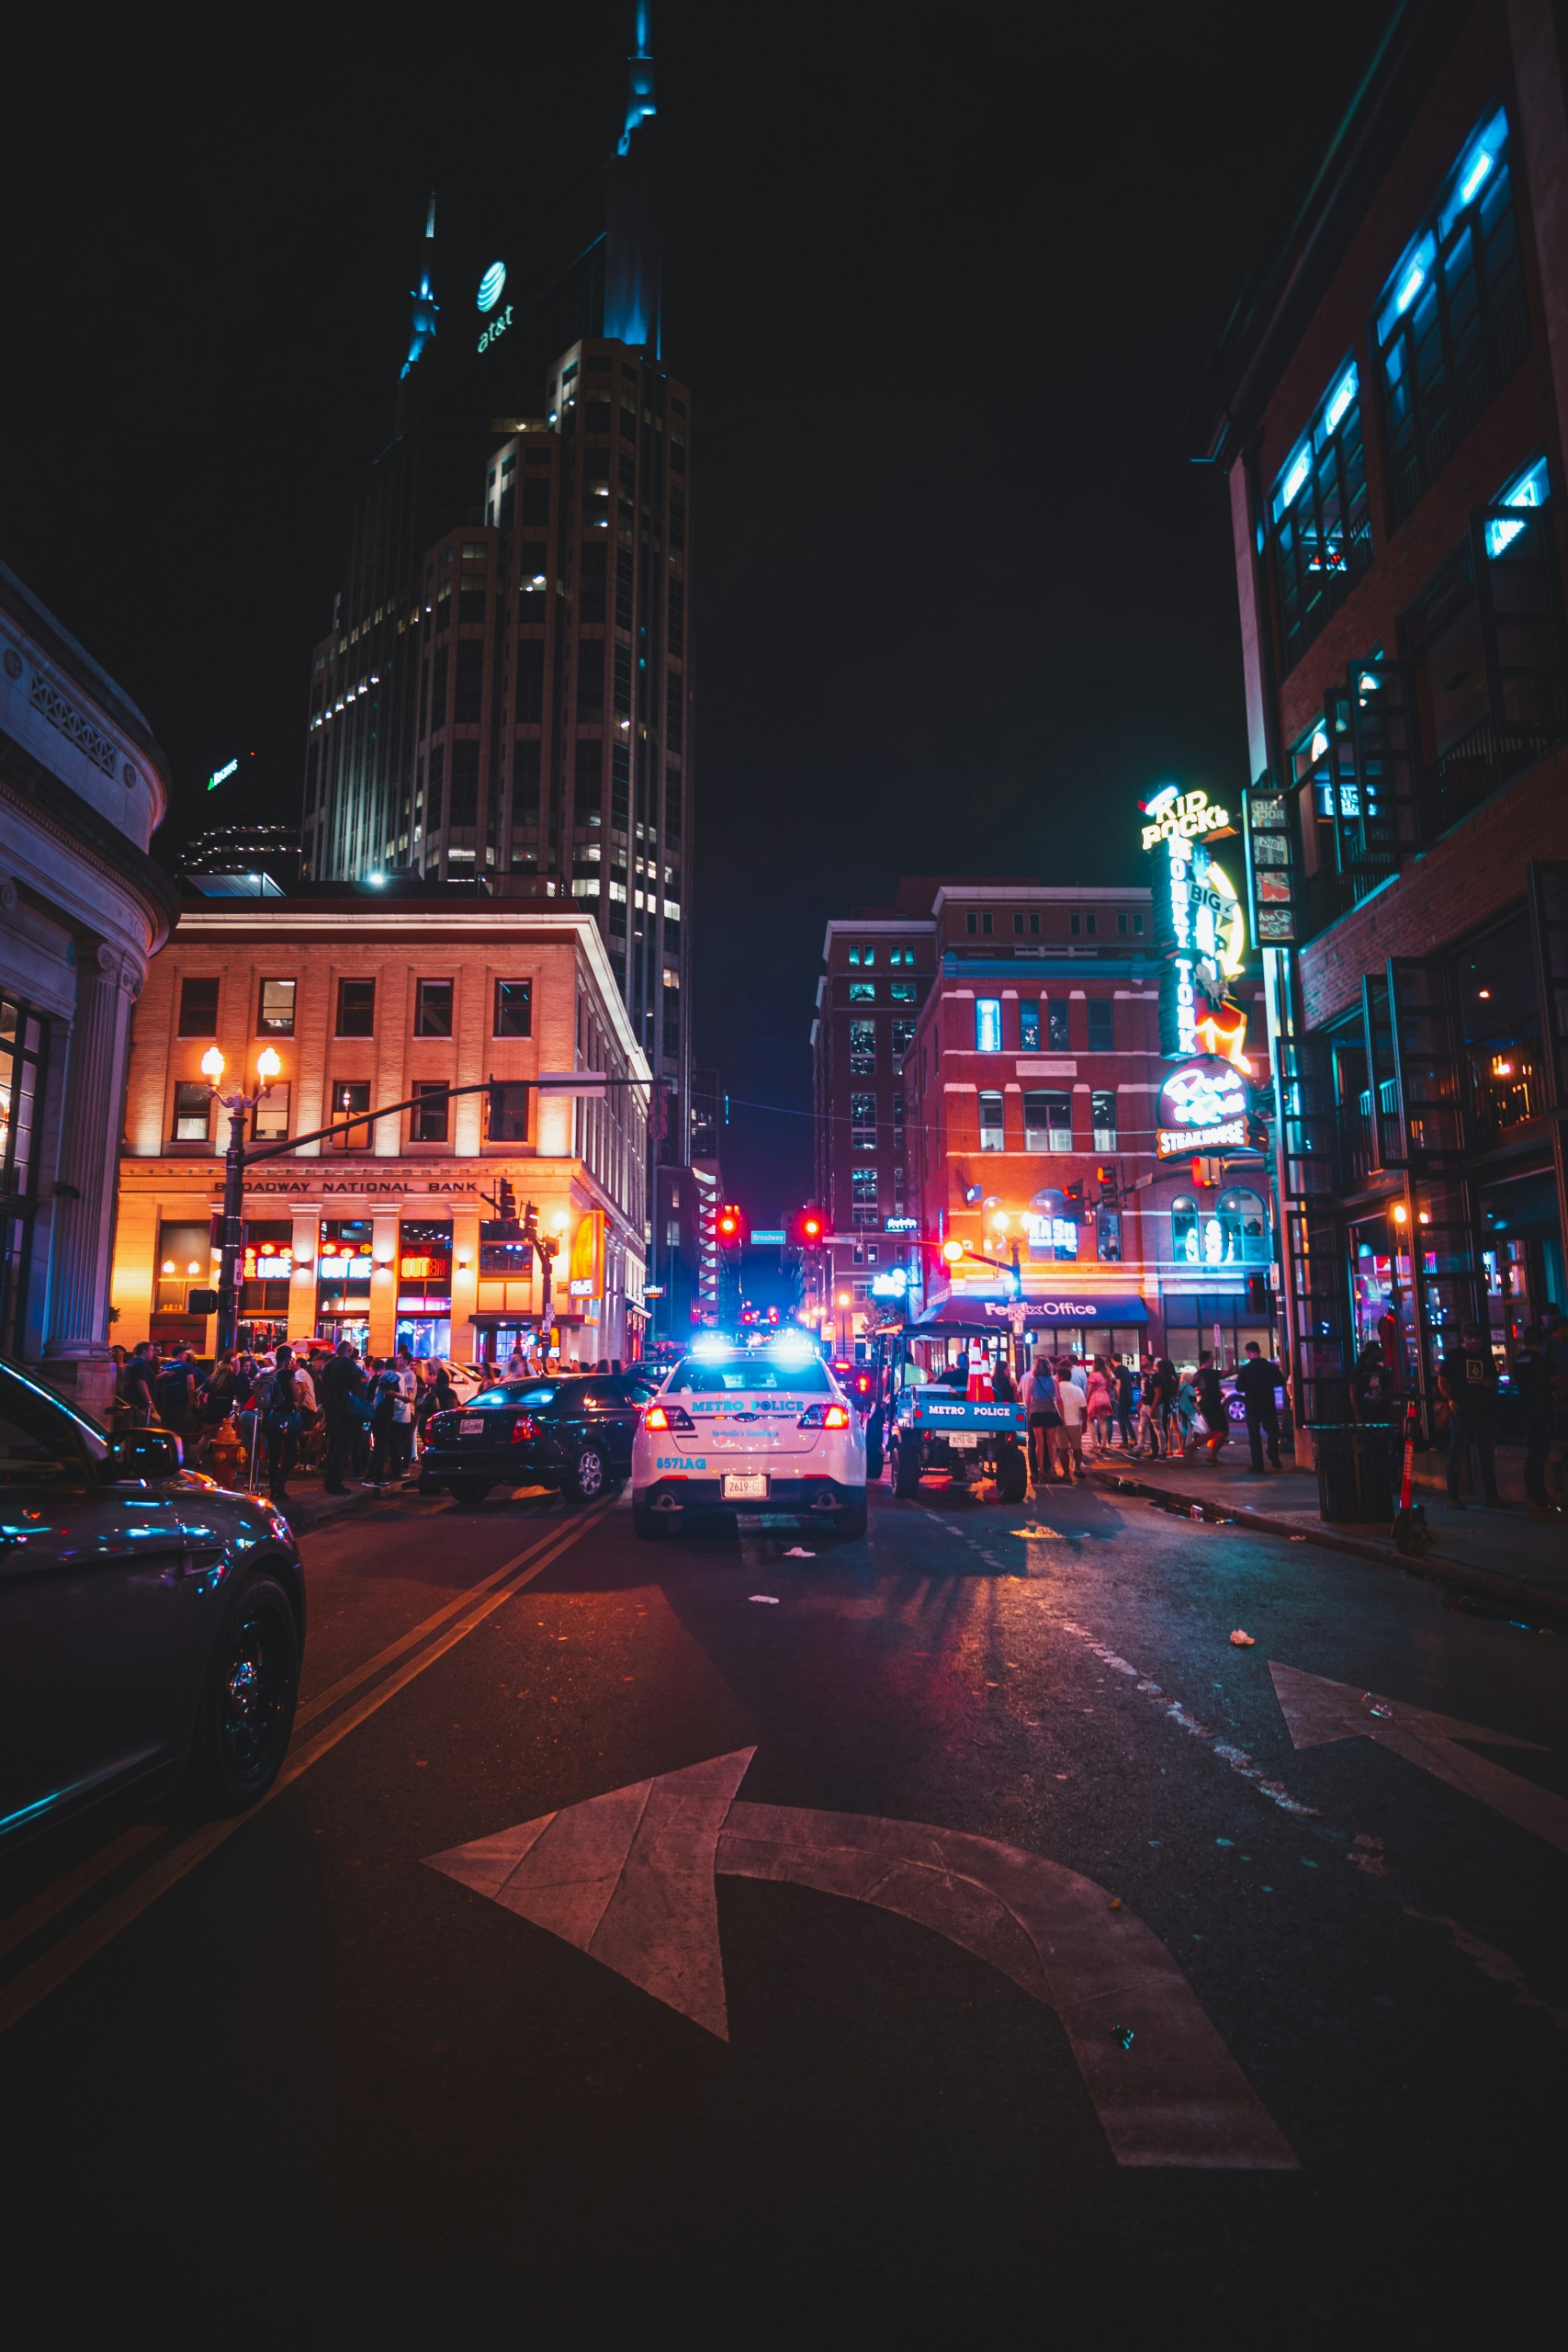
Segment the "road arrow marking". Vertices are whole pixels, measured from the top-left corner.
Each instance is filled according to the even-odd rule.
[[[1540,1745],[1269,1661],[1269,1669],[1293,1744],[1298,1750],[1351,1736],[1367,1736],[1563,1851],[1568,1851],[1568,1802],[1459,1746],[1461,1742],[1547,1752]]]
[[[1117,2162],[1124,2165],[1294,2170],[1297,2162],[1159,1939],[1128,1909],[1111,1910],[1106,1889],[1049,1860],[981,1838],[923,1824],[735,1802],[735,1792],[755,1750],[749,1748],[615,1792],[429,1859],[430,1864],[604,1962],[722,2040],[728,2037],[714,1882],[716,1873],[796,1883],[886,1909],[928,1927],[992,1964],[1060,2017]]]

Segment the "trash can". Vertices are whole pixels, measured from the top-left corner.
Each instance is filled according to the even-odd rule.
[[[1394,1505],[1391,1467],[1389,1429],[1382,1423],[1315,1424],[1312,1430],[1318,1479],[1321,1518],[1326,1522],[1391,1521]]]

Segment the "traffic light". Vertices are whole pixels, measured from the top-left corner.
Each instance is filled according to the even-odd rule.
[[[1247,1275],[1247,1298],[1248,1311],[1257,1314],[1269,1313],[1270,1306],[1269,1283],[1267,1272],[1254,1272]]]
[[[1119,1190],[1118,1171],[1113,1164],[1099,1164],[1095,1171],[1096,1181],[1099,1186],[1101,1205],[1113,1208],[1117,1204]]]
[[[828,1232],[828,1220],[823,1211],[812,1204],[796,1213],[792,1222],[791,1238],[795,1246],[807,1249],[820,1247],[826,1239]]]
[[[491,1079],[488,1083],[488,1139],[493,1142],[526,1142],[529,1138],[529,1081],[503,1081]]]
[[[721,1247],[742,1247],[746,1238],[745,1221],[740,1207],[733,1203],[719,1205],[716,1220],[717,1238]]]
[[[497,1185],[497,1204],[500,1221],[508,1227],[515,1227],[518,1223],[516,1199],[514,1189],[510,1180],[501,1178]]]
[[[1069,1210],[1081,1211],[1084,1204],[1084,1186],[1081,1181],[1067,1184],[1064,1190],[1064,1200]]]

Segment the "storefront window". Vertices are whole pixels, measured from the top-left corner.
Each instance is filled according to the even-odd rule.
[[[373,1257],[371,1219],[322,1220],[318,1267],[318,1317],[367,1317]],[[318,1321],[321,1336],[333,1336]]]

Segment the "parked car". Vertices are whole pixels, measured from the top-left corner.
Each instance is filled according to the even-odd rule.
[[[282,1763],[292,1730],[305,1629],[305,1579],[289,1526],[265,1501],[231,1493],[183,1468],[179,1438],[160,1429],[111,1433],[16,1365],[0,1365],[0,1843],[38,1829],[133,1782],[161,1787],[187,1780],[209,1810],[239,1812],[265,1793]]]
[[[560,1492],[571,1502],[588,1502],[624,1482],[630,1471],[632,1446],[640,1408],[658,1390],[657,1377],[637,1370],[617,1374],[545,1376],[491,1382],[456,1409],[436,1414],[426,1423],[421,1468],[424,1483],[444,1487],[464,1504],[479,1501],[497,1486],[537,1485]]]

